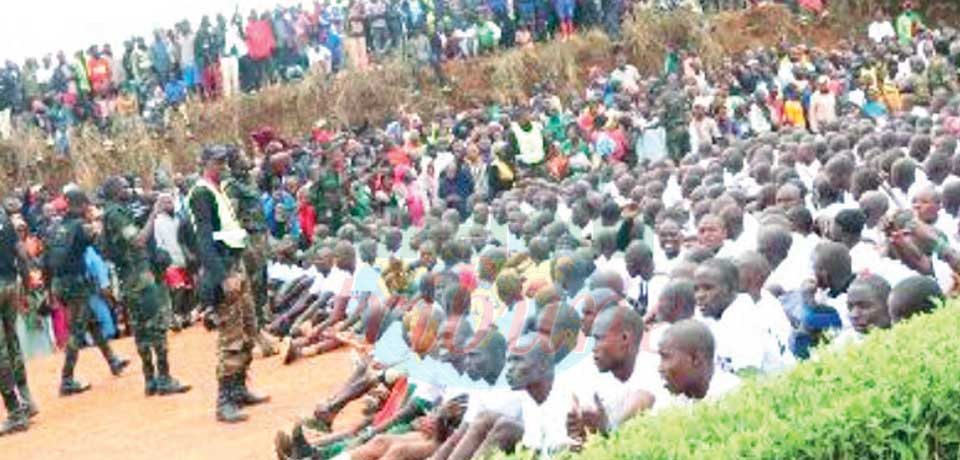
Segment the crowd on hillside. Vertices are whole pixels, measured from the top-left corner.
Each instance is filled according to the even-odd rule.
[[[184,20],[171,27],[125,40],[120,50],[108,43],[26,59],[22,64],[7,60],[0,70],[0,139],[10,138],[14,126],[38,128],[60,153],[69,153],[71,127],[91,125],[106,135],[142,122],[153,131],[162,131],[174,116],[190,122],[184,103],[189,100],[209,100],[257,90],[270,84],[300,81],[309,74],[329,75],[346,67],[364,69],[390,56],[398,56],[410,63],[420,83],[424,69],[431,69],[436,85],[448,85],[441,66],[445,61],[469,58],[516,46],[523,47],[554,38],[565,39],[581,28],[600,28],[616,39],[624,15],[636,4],[659,8],[700,7],[698,1],[651,1],[600,0],[579,2],[572,0],[379,0],[323,1],[308,7],[300,5],[269,10],[201,17],[199,24]],[[741,8],[746,2],[707,2],[707,9]]]
[[[218,209],[234,209],[245,235],[262,235],[271,247],[252,276],[258,348],[265,357],[278,351],[285,364],[311,365],[308,358],[345,347],[358,355],[342,389],[326,397],[304,422],[276,436],[278,458],[398,459],[464,459],[523,446],[546,457],[564,449],[578,449],[589,433],[609,434],[632,417],[723,396],[745,378],[781,373],[827,348],[854,347],[872,333],[938,307],[936,300],[957,291],[960,268],[960,100],[957,96],[960,35],[953,29],[926,29],[907,1],[894,23],[879,14],[863,41],[829,50],[796,45],[746,51],[708,69],[694,52],[680,49],[668,55],[661,75],[642,75],[618,49],[614,68],[593,73],[584,92],[559,95],[547,81],[517,106],[487,106],[428,118],[402,111],[384,126],[338,132],[320,122],[309,134],[284,136],[267,126],[251,134],[251,152],[227,145],[204,149],[201,175],[158,174],[152,178],[112,179],[99,191],[41,186],[19,188],[4,203],[0,279],[17,284],[16,247],[41,260],[65,215],[88,223],[84,265],[96,288],[88,304],[97,321],[89,340],[127,332],[122,296],[114,295],[110,265],[130,261],[102,236],[119,227],[125,239],[142,234],[156,279],[163,281],[170,299],[158,308],[175,331],[201,321],[214,328],[224,320],[210,313],[199,269],[206,250],[190,235],[201,209],[191,203],[198,187],[214,190]],[[43,269],[22,274],[26,295],[1,305],[6,336],[30,353],[67,342],[64,302],[48,294]],[[26,428],[27,414],[37,411],[23,374],[12,373],[4,397],[11,419],[4,428]],[[336,416],[348,403],[360,400],[364,417],[354,425],[331,433]],[[231,403],[229,391],[217,401],[220,420],[243,420]],[[137,224],[112,226],[119,205]],[[103,355],[119,373],[122,361],[107,350]],[[251,400],[244,386],[234,400],[240,407]],[[233,218],[217,211],[222,226]],[[71,377],[65,388],[82,389]]]
[[[312,7],[295,6],[228,15],[204,16],[197,24],[186,21],[123,41],[123,49],[114,49],[109,43],[27,59],[21,65],[8,60],[0,73],[0,137],[9,137],[13,117],[19,124],[36,126],[64,151],[68,148],[67,128],[88,121],[104,132],[129,125],[130,117],[141,117],[151,127],[158,130],[190,98],[209,100],[255,90],[272,83],[298,81],[310,73],[329,74],[347,66],[363,69],[389,55],[405,57],[416,69],[433,67],[441,84],[445,84],[440,64],[446,60],[472,57],[501,48],[527,45],[557,36],[569,37],[577,27],[602,27],[615,35],[628,3],[619,0],[579,2],[568,0],[469,1],[421,0],[315,1]]]

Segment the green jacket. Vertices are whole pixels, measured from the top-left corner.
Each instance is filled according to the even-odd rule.
[[[120,278],[126,280],[150,271],[150,259],[146,247],[138,247],[134,241],[141,229],[137,226],[132,213],[127,207],[115,202],[109,202],[106,207],[102,218],[103,222],[103,236],[105,240],[104,251],[106,256],[116,265]]]

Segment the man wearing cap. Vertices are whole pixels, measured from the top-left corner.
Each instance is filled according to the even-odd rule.
[[[75,186],[64,193],[69,206],[68,211],[62,222],[54,226],[46,238],[47,248],[44,255],[45,278],[52,280],[52,292],[66,305],[70,315],[70,336],[66,346],[60,391],[62,397],[84,392],[90,389],[90,385],[74,381],[74,371],[78,357],[79,349],[85,340],[85,335],[89,332],[109,365],[111,372],[116,376],[120,375],[125,367],[129,364],[129,360],[118,358],[91,319],[91,311],[87,305],[89,295],[93,287],[86,275],[86,268],[84,262],[84,251],[94,243],[84,218],[89,202],[83,191]]]
[[[247,245],[247,234],[237,217],[230,200],[221,188],[221,176],[225,172],[229,149],[217,145],[204,148],[201,159],[203,169],[202,175],[191,190],[187,200],[195,232],[195,247],[204,275],[200,283],[200,295],[203,305],[214,310],[219,319],[218,356],[217,375],[218,381],[217,420],[232,423],[245,421],[248,417],[239,410],[241,406],[267,402],[269,398],[251,393],[246,386],[246,377],[252,358],[253,339],[247,332],[255,327],[250,283],[241,260],[243,252]]]
[[[184,393],[190,390],[190,386],[181,384],[170,375],[166,332],[168,328],[165,309],[169,309],[170,305],[163,305],[164,300],[169,298],[169,294],[163,291],[166,287],[156,281],[151,265],[146,243],[153,235],[155,218],[161,210],[161,203],[157,201],[144,226],[139,229],[127,203],[132,197],[129,184],[122,176],[112,176],[105,182],[103,190],[108,200],[103,217],[105,247],[118,270],[121,283],[122,297],[129,310],[138,354],[141,359],[145,382],[145,392],[146,396]]]

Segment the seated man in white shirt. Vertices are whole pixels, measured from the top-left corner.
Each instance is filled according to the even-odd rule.
[[[892,326],[887,302],[891,289],[889,283],[878,275],[860,275],[851,284],[847,291],[847,302],[852,328],[845,330],[831,342],[831,348],[838,349],[853,343],[858,343],[871,331],[877,329],[886,329]]]
[[[523,392],[521,405],[522,419],[521,423],[501,421],[499,431],[504,432],[512,429],[514,440],[519,440],[525,448],[533,450],[539,458],[545,458],[573,444],[567,434],[566,418],[571,406],[571,393],[561,388],[554,379],[554,357],[548,340],[540,334],[528,334],[520,337],[508,354],[506,379],[512,390]]]
[[[626,286],[629,280],[625,264],[623,255],[617,252],[617,239],[616,234],[613,230],[605,229],[600,231],[595,235],[594,244],[594,249],[598,255],[595,260],[596,271],[611,271],[616,273],[623,277],[623,285]]]
[[[715,399],[734,389],[740,383],[738,378],[715,367],[715,356],[716,344],[712,334],[707,326],[697,320],[687,319],[672,325],[664,334],[659,347],[660,362],[659,372],[664,382],[664,394],[657,395],[655,410],[659,410],[673,406],[686,406],[705,399]]]
[[[923,313],[929,313],[938,307],[938,303],[944,301],[944,296],[936,280],[927,276],[914,276],[903,280],[896,284],[890,293],[888,301],[890,316],[893,323],[904,321]]]
[[[764,349],[761,345],[765,339],[753,325],[755,316],[755,305],[748,295],[739,293],[739,273],[736,266],[728,259],[712,258],[700,264],[695,273],[695,294],[701,319],[711,330],[717,341],[717,358],[721,368],[730,372],[757,371],[762,370]]]
[[[734,257],[737,249],[733,247],[733,243],[727,239],[728,235],[726,225],[721,217],[714,214],[709,213],[702,216],[697,223],[697,242],[700,247],[710,249],[716,257]]]
[[[772,270],[765,280],[765,289],[775,295],[780,295],[799,286],[800,282],[795,279],[799,273],[803,273],[803,255],[799,254],[799,250],[791,251],[793,247],[794,238],[788,229],[778,225],[766,225],[758,231],[757,251],[764,256]],[[795,254],[793,260],[789,257],[791,252]],[[810,265],[806,258],[806,265]]]
[[[690,280],[680,278],[671,280],[663,289],[657,301],[652,308],[647,311],[644,317],[644,322],[648,328],[643,338],[641,349],[646,352],[656,353],[663,333],[671,325],[682,320],[694,317],[696,306],[694,283]]]
[[[594,321],[591,336],[596,342],[590,361],[585,360],[577,368],[579,372],[576,381],[565,382],[561,384],[573,384],[576,401],[584,401],[584,406],[577,403],[567,417],[567,426],[569,435],[579,443],[583,442],[588,432],[607,433],[631,418],[651,408],[654,402],[653,392],[657,389],[652,365],[638,368],[638,363],[651,363],[652,359],[638,360],[643,332],[642,318],[635,310],[621,305],[604,309]]]
[[[642,314],[648,310],[659,297],[661,291],[668,281],[669,277],[664,273],[655,272],[654,258],[651,248],[641,241],[632,241],[626,250],[624,257],[627,273],[632,284],[627,288],[626,292],[635,309]]]
[[[889,199],[883,192],[874,190],[864,193],[859,200],[859,205],[865,215],[865,219],[864,228],[862,234],[864,240],[876,244],[881,242],[884,238],[883,230],[880,226],[881,220],[886,214],[889,209]]]
[[[327,303],[333,295],[332,293],[324,293],[322,288],[333,267],[333,252],[324,247],[317,250],[311,259],[312,267],[306,271],[312,277],[308,290],[297,298],[288,309],[275,317],[273,322],[267,328],[270,333],[276,336],[285,336],[292,333],[292,325],[305,313],[309,311],[316,311],[325,307]]]
[[[670,218],[668,218],[660,222],[656,229],[656,237],[659,245],[655,251],[654,266],[659,270],[666,273],[672,272],[672,266],[679,258],[682,240],[682,226],[676,221]]]
[[[942,198],[941,194],[933,184],[927,184],[919,187],[912,197],[912,205],[916,219],[929,225],[933,226],[945,236],[953,236],[957,231],[957,221],[950,216],[949,214],[942,212]]]
[[[869,269],[876,270],[881,261],[881,255],[878,250],[876,243],[869,243],[862,240],[862,232],[867,218],[861,209],[843,209],[837,213],[833,219],[833,223],[829,233],[830,240],[843,244],[848,248],[851,259],[851,268],[854,273],[859,273]]]
[[[304,338],[303,345],[318,343],[323,337],[332,337],[328,330],[332,326],[337,325],[336,331],[342,331],[359,321],[359,316],[355,315],[357,303],[350,301],[352,294],[354,282],[354,273],[356,269],[356,254],[352,244],[346,241],[340,241],[333,250],[334,259],[335,263],[321,284],[316,283],[311,288],[311,292],[331,300],[327,303],[314,303],[295,319],[290,327],[291,334],[300,336]]]
[[[764,257],[755,251],[746,251],[739,256],[736,262],[740,278],[740,288],[755,302],[754,321],[753,326],[763,341],[754,345],[764,350],[761,372],[768,373],[781,371],[795,364],[795,360],[789,349],[789,339],[792,331],[792,327],[781,302],[763,287],[770,272],[769,265]]]
[[[316,327],[305,329],[303,335],[296,338],[286,337],[281,344],[281,354],[284,364],[291,364],[295,359],[319,355],[344,345],[344,340],[352,338],[348,330],[359,323],[361,331],[369,335],[366,340],[360,337],[359,342],[375,343],[377,338],[383,331],[392,312],[386,306],[388,302],[386,295],[388,291],[379,273],[374,267],[376,252],[376,244],[372,241],[365,241],[360,244],[361,263],[359,269],[352,269],[355,264],[352,246],[345,242],[338,245],[338,274],[331,273],[329,277],[331,283],[338,283],[342,286],[352,283],[354,288],[348,295],[336,294],[333,301],[334,310]],[[336,284],[332,284],[326,289],[337,289]],[[355,271],[356,277],[348,276]],[[362,318],[368,324],[360,323]],[[331,330],[327,331],[331,326],[336,326]]]
[[[490,449],[505,448],[517,441],[504,426],[513,426],[521,419],[520,404],[522,393],[509,389],[503,372],[508,348],[506,338],[495,328],[488,331],[478,331],[476,345],[469,348],[466,355],[466,373],[478,386],[466,392],[469,396],[466,412],[461,425],[433,455],[434,460],[473,458],[478,454],[482,455]],[[501,419],[507,421],[500,424],[499,431],[495,429]]]
[[[830,241],[826,241],[819,244],[815,250],[814,259],[814,281],[807,281],[803,289],[807,305],[826,306],[836,311],[843,328],[850,327],[846,293],[850,285],[856,277],[851,268],[851,259],[848,247],[842,244]]]

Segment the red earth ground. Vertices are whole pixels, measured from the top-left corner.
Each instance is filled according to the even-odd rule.
[[[28,361],[28,380],[41,411],[28,432],[0,438],[0,459],[61,460],[196,460],[202,459],[259,460],[275,458],[272,439],[278,429],[288,430],[298,419],[310,413],[315,405],[341,386],[350,368],[350,352],[342,351],[285,366],[276,357],[255,360],[252,367],[251,387],[273,397],[272,403],[247,409],[250,419],[239,425],[225,425],[214,421],[214,406],[216,394],[215,369],[215,334],[196,327],[185,332],[170,335],[171,363],[175,376],[195,387],[189,394],[165,397],[144,397],[140,365],[131,338],[113,341],[114,350],[131,360],[131,365],[121,377],[113,377],[96,349],[82,350],[77,371],[77,378],[94,385],[90,392],[67,398],[57,396],[60,368],[63,357],[61,353]],[[349,407],[347,413],[338,420],[338,425],[355,420],[359,412]]]

